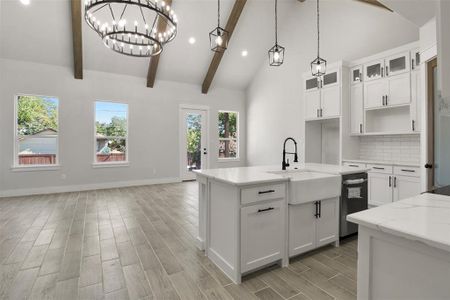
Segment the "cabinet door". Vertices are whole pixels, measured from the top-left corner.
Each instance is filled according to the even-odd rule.
[[[393,180],[394,192],[394,199],[392,200],[396,201],[419,195],[421,191],[420,184],[420,177],[399,176],[395,176]]]
[[[262,204],[241,208],[241,271],[244,272],[257,268],[269,263],[282,259],[285,247],[285,238],[286,240],[285,229],[286,213],[284,199],[269,202]]]
[[[384,77],[384,60],[377,60],[364,65],[364,75],[365,81],[370,81],[378,79]]]
[[[415,48],[417,49],[412,50],[410,54],[411,56],[411,70],[418,70],[420,67],[421,60],[420,57],[420,48]]]
[[[393,193],[392,188],[392,175],[385,174],[375,173],[370,172],[368,176],[369,180],[368,185],[368,198],[369,204],[374,205],[381,205],[392,202]]]
[[[387,81],[384,79],[380,80],[374,81],[364,83],[364,108],[368,109],[369,108],[373,108],[382,107],[383,105],[383,99],[386,94],[387,96]]]
[[[385,64],[385,74],[387,77],[396,75],[408,72],[410,71],[410,57],[409,50],[408,52],[400,53],[396,55],[394,55],[386,59]]]
[[[388,85],[388,92],[387,105],[394,105],[407,104],[411,102],[411,82],[410,73],[406,73],[397,76],[391,77],[387,79]]]
[[[339,83],[339,71],[337,70],[329,70],[322,78],[322,82],[321,87],[324,88],[338,85]]]
[[[340,108],[341,106],[340,91],[340,87],[336,85],[331,87],[323,88],[321,90],[321,106],[322,112],[321,117],[329,117],[340,116],[341,112]]]
[[[414,131],[420,131],[420,121],[419,123],[420,117],[420,96],[421,95],[420,82],[421,76],[419,71],[413,71],[415,72],[411,72],[411,108],[410,106],[411,113],[410,111],[411,117],[411,130]]]
[[[339,236],[339,217],[338,219],[339,205],[338,198],[329,199],[320,201],[319,217],[316,223],[316,248],[333,242],[337,240]]]
[[[318,112],[320,108],[320,90],[316,90],[314,91],[310,91],[305,93],[305,118],[308,119],[314,119],[318,118]]]
[[[361,83],[359,84],[355,84],[351,86],[350,110],[351,128],[351,134],[358,134],[363,133],[363,84]]]
[[[362,66],[356,66],[350,70],[350,76],[351,84],[356,84],[362,82],[363,80],[362,76],[363,74],[362,70],[363,70]]]
[[[315,77],[310,77],[306,79],[305,80],[305,91],[310,91],[317,90],[319,87],[319,79]]]
[[[315,211],[316,211],[314,203],[308,203],[304,204],[294,205],[289,205],[289,257],[290,257],[306,252],[315,248],[316,246],[316,231],[315,233],[316,222]]]

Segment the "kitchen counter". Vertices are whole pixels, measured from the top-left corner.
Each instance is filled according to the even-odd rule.
[[[267,166],[258,166],[248,167],[226,168],[216,169],[196,170],[194,171],[197,175],[202,176],[238,186],[245,185],[283,181],[287,181],[291,180],[282,174],[275,174],[270,172],[281,171],[281,166],[277,165],[271,165]],[[287,171],[306,171],[338,175],[355,174],[353,173],[367,172],[368,168],[357,168],[344,166],[325,164],[308,163],[304,164],[292,164]]]
[[[373,160],[353,159],[343,159],[343,162],[365,163],[368,164],[381,164],[385,165],[402,166],[416,167],[420,167],[420,165],[419,163],[409,162],[399,162],[391,161]]]
[[[347,216],[347,220],[359,224],[358,249],[358,299],[448,299],[450,292],[450,286],[447,281],[450,272],[450,197],[448,196],[427,193]]]

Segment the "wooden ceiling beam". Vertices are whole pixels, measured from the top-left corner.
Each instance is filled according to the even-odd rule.
[[[147,77],[147,87],[152,88],[153,88],[155,83],[157,70],[158,68],[160,57],[162,53],[158,55],[151,57],[149,64],[149,67]],[[157,25],[156,30],[157,28],[157,32],[163,32],[165,31],[167,27],[167,23],[162,20],[163,19],[158,19]],[[165,0],[166,4],[172,6],[172,0]]]
[[[82,35],[82,23],[81,0],[71,0],[71,6],[72,28],[73,49],[74,71],[74,75],[75,79],[83,79],[83,58]]]
[[[357,1],[365,3],[370,5],[377,6],[377,7],[385,9],[391,12],[393,12],[393,10],[392,10],[380,2],[376,0],[357,0]]]
[[[239,19],[247,0],[235,0],[233,8],[229,17],[226,25],[225,30],[227,30],[229,34],[229,38],[228,45],[230,45],[230,40]],[[213,80],[216,72],[219,66],[224,53],[215,52],[211,62],[207,73],[204,79],[202,86],[202,93],[207,94]]]

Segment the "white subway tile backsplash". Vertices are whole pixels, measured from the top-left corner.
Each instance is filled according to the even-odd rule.
[[[399,136],[366,136],[360,137],[360,146],[359,159],[364,160],[385,161],[389,162],[412,163],[420,163],[420,137],[417,135],[401,135]]]

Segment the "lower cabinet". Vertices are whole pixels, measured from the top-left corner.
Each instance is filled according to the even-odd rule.
[[[289,257],[297,255],[336,241],[338,240],[339,224],[339,198],[332,198],[303,204],[289,205]]]
[[[393,184],[394,190],[393,197],[393,201],[396,201],[419,195],[421,191],[420,186],[420,177],[400,176],[395,176],[393,179]]]
[[[265,265],[274,261],[282,259],[284,255],[285,231],[285,200],[282,199],[241,208],[241,272],[243,273]]]
[[[370,172],[368,175],[368,196],[370,205],[377,205],[375,206],[391,203],[393,198],[392,189],[392,175],[387,174]]]

